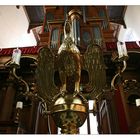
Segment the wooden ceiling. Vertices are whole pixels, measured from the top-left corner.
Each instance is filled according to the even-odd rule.
[[[27,15],[29,22],[28,32],[31,31],[29,30],[38,26],[41,26],[43,23],[44,17],[45,13],[44,15],[44,10],[43,6],[24,6],[25,10],[25,12]]]
[[[25,8],[26,13],[29,19],[29,26],[28,31],[29,33],[30,29],[34,28],[38,26],[41,26],[43,24],[44,14],[45,16],[44,11],[44,6],[24,6]],[[125,25],[124,20],[124,15],[126,10],[126,6],[107,6],[107,9],[109,17],[110,22],[116,23],[120,24]]]
[[[125,13],[127,7],[125,6],[107,6],[109,18],[110,22],[116,23],[126,26],[124,21],[124,17]]]

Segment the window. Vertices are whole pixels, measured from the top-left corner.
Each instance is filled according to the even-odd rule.
[[[52,30],[51,39],[50,48],[55,49],[53,48],[58,48],[58,44],[59,30],[56,28]]]
[[[46,16],[46,21],[47,21],[52,20],[54,19],[54,15],[50,12],[48,12]],[[45,29],[46,33],[47,31],[48,33],[49,29],[47,22],[46,22]]]
[[[83,41],[86,46],[91,42],[91,37],[89,32],[88,31],[84,31],[86,32],[83,32],[82,39],[83,37]]]
[[[93,32],[95,40],[96,39],[100,39],[101,38],[101,34],[100,29],[98,26],[94,26],[96,27],[93,27]]]
[[[95,25],[93,28],[93,38],[94,42],[100,46],[102,45],[102,37],[100,27]]]
[[[102,28],[104,29],[108,29],[108,22],[107,24],[106,19],[105,10],[104,9],[100,9],[99,13],[99,17],[103,18],[104,20],[102,23]]]

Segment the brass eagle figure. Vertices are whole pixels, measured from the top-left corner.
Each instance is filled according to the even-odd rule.
[[[54,55],[54,54],[48,46],[42,48],[39,53],[38,57],[37,74],[36,74],[38,86],[38,93],[48,104],[52,102],[54,99],[60,95],[64,96],[67,92],[67,77],[72,76],[74,77],[74,90],[73,94],[76,95],[80,92],[80,88],[81,70],[84,70],[88,72],[89,80],[88,84],[84,86],[85,90],[86,93],[91,94],[93,95],[91,96],[96,96],[101,93],[106,84],[106,75],[105,66],[103,58],[103,55],[100,46],[97,45],[91,42],[86,51],[82,56],[77,46],[74,43],[72,35],[72,29],[69,20],[65,20],[64,30],[64,40],[59,49],[57,55]],[[54,80],[54,75],[55,71],[59,71],[59,75],[61,82],[61,86],[60,88],[55,85]],[[84,92],[83,90],[83,94],[84,96]]]
[[[67,92],[66,85],[67,76],[75,75],[74,76],[75,80],[75,86],[74,91],[75,93],[79,93],[80,91],[80,84],[81,70],[80,53],[79,49],[77,47],[74,43],[72,39],[72,33],[71,28],[72,30],[69,20],[66,20],[64,27],[64,40],[60,47],[58,51],[58,60],[60,65],[59,68],[59,73],[62,84],[62,86],[60,90],[61,93],[64,94]]]

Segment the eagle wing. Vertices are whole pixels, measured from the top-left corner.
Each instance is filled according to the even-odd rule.
[[[104,90],[104,88],[106,84],[106,73],[104,61],[102,52],[100,46],[99,46],[95,44],[90,44],[87,49],[83,57],[83,67],[82,69],[86,70],[88,72],[89,80],[88,84],[85,87],[85,91],[95,96],[98,96],[101,92],[103,88]]]
[[[38,57],[38,62],[36,74],[38,89],[39,93],[38,93],[40,97],[41,97],[45,100],[47,104],[50,104],[54,96],[58,93],[58,89],[54,83],[54,78],[55,70],[54,68],[55,56],[52,52],[48,47],[42,47],[44,48],[40,49]]]

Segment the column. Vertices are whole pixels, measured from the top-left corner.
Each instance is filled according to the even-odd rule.
[[[68,14],[70,17],[72,24],[72,29],[73,39],[74,43],[78,46],[80,46],[80,21],[81,11],[73,9],[74,10],[71,10]]]

